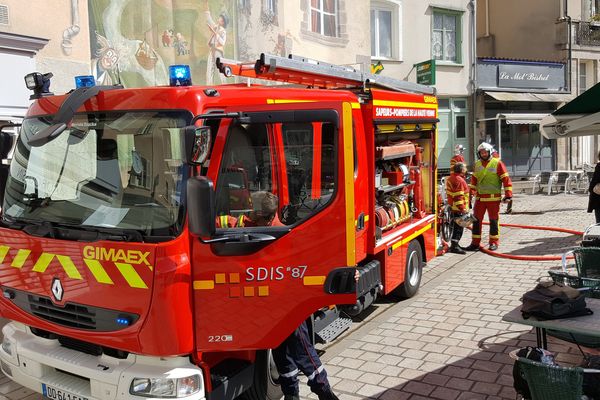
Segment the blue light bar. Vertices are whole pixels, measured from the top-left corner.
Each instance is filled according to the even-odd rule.
[[[169,68],[170,86],[188,86],[192,85],[191,77],[191,73],[189,65],[170,65]]]
[[[81,76],[76,76],[75,79],[76,88],[87,87],[92,87],[96,85],[95,79],[94,76],[90,75],[85,75]]]

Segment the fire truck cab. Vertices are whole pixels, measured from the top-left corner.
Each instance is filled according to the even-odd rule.
[[[277,398],[276,372],[269,369],[269,349],[275,348],[303,321],[309,319],[316,341],[328,342],[347,329],[352,319],[381,295],[395,293],[407,298],[417,293],[424,263],[436,254],[436,140],[437,102],[433,88],[294,57],[262,56],[256,62],[244,63],[220,59],[217,64],[222,74],[276,81],[284,85],[235,84],[206,87],[187,85],[186,75],[175,68],[171,86],[130,89],[114,86],[83,86],[66,95],[48,95],[38,89],[18,138],[6,186],[0,230],[0,314],[12,321],[4,327],[0,358],[1,370],[14,381],[55,400],[165,398],[230,400],[245,392],[250,398]]]

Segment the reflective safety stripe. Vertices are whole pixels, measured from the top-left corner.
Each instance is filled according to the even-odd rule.
[[[238,217],[237,224],[236,222],[237,227],[244,227],[244,217],[245,216],[241,215]]]
[[[223,228],[229,227],[228,226],[228,217],[226,215],[222,215],[220,216],[219,217],[220,223],[220,227]]]
[[[138,288],[143,288],[147,289],[148,288],[145,283],[130,264],[122,263],[115,263],[115,264],[127,282],[131,287]]]
[[[322,365],[316,369],[312,374],[308,375],[308,381],[312,381],[316,376],[324,370],[324,366]]]
[[[481,235],[474,234],[473,233],[472,238],[481,238]]]
[[[322,285],[325,283],[326,277],[327,276],[305,276],[303,279],[303,284],[307,286],[318,285]]]
[[[31,250],[25,249],[20,249],[17,254],[14,258],[12,263],[11,266],[17,268],[22,268],[29,255],[31,252]]]
[[[286,373],[284,373],[280,374],[281,378],[282,377],[288,378],[293,377],[299,374],[299,371],[300,370],[296,369],[290,372]]]
[[[7,246],[0,246],[0,263],[3,263],[6,256],[7,255],[10,248]]]
[[[99,261],[92,259],[84,259],[84,261],[92,273],[95,278],[99,283],[110,284],[114,284],[114,283],[105,270]]]
[[[82,278],[79,272],[72,261],[70,257],[59,255],[56,256],[56,257],[69,277],[73,279],[82,279]]]

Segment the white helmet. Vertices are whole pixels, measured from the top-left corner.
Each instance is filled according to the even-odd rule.
[[[464,146],[461,144],[456,144],[454,148],[454,152],[456,155],[463,154],[464,150]]]
[[[479,158],[480,156],[480,152],[481,150],[485,150],[488,154],[488,158],[491,157],[492,153],[494,150],[493,146],[491,144],[484,142],[477,147],[477,154]]]

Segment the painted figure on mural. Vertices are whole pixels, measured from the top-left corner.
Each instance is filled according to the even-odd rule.
[[[171,47],[173,40],[173,35],[174,37],[173,30],[171,29],[165,29],[163,32],[162,37],[162,41],[163,47]]]
[[[226,41],[226,29],[228,25],[228,18],[223,12],[219,16],[217,22],[214,21],[210,12],[209,7],[208,0],[205,0],[205,12],[206,20],[209,31],[209,39],[208,43],[209,51],[207,58],[206,77],[206,85],[212,85],[214,81],[214,74],[216,70],[215,62],[218,57],[224,57],[224,48]],[[225,77],[220,74],[221,83],[225,83]]]
[[[96,58],[92,60],[92,70],[98,84],[103,85],[111,85],[119,83],[119,60],[120,56],[118,52],[105,37],[96,32],[97,44],[98,48],[95,53]]]
[[[186,39],[184,37],[180,32],[175,33],[174,46],[176,50],[178,56],[181,56],[189,54],[188,43]]]

